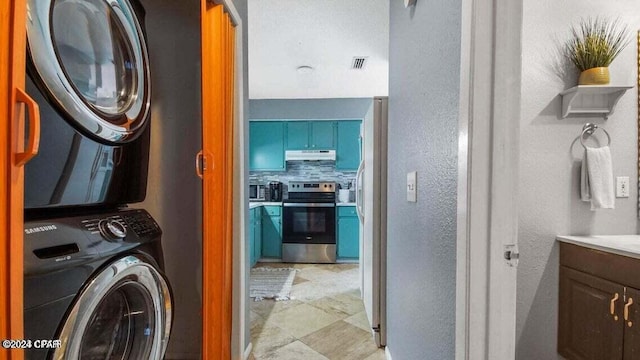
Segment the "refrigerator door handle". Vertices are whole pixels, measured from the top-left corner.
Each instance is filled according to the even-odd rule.
[[[360,222],[364,224],[364,216],[362,207],[363,205],[363,194],[361,180],[362,175],[364,171],[364,161],[361,161],[356,176],[356,211]]]

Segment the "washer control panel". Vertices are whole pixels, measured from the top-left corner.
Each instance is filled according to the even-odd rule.
[[[106,240],[115,242],[124,241],[128,235],[134,235],[141,239],[146,238],[159,236],[161,232],[160,228],[153,218],[145,210],[127,210],[116,214],[111,214],[107,216],[94,217],[82,220],[81,223],[85,229],[93,235],[99,235]]]
[[[161,233],[160,227],[151,216],[150,214],[143,210],[134,210],[122,214],[121,217],[128,226],[129,230],[134,232],[140,237],[152,237],[159,236]]]

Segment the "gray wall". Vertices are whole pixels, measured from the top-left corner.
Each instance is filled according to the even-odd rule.
[[[166,358],[195,359],[200,358],[201,336],[201,245],[202,211],[201,180],[194,175],[194,157],[201,147],[200,76],[200,1],[144,0],[143,4],[147,10],[147,27],[152,76],[152,128],[148,191],[146,201],[140,205],[151,213],[163,229],[163,244],[167,274],[172,287],[175,303],[174,322]]]
[[[461,0],[435,0],[426,2],[419,0],[414,8],[405,8],[402,1],[392,1],[390,8],[390,67],[388,197],[388,260],[387,291],[388,347],[394,359],[453,359],[455,340],[456,207],[457,167],[457,132],[460,76]],[[418,171],[418,203],[406,202],[406,174],[411,171]]]
[[[569,29],[583,17],[602,15],[614,18],[618,17],[629,25],[632,41],[626,49],[611,65],[612,84],[633,85],[636,80],[636,58],[635,32],[640,26],[640,14],[636,1],[629,0],[604,3],[598,0],[525,0],[523,21],[522,92],[519,203],[519,240],[521,256],[518,272],[517,317],[517,359],[556,359],[558,284],[558,246],[554,237],[559,234],[636,234],[638,229],[637,210],[637,167],[637,120],[636,89],[629,90],[621,99],[615,112],[608,120],[584,117],[560,119],[561,100],[558,93],[577,84],[577,72],[572,65],[567,67],[558,54],[558,49],[570,34]],[[583,154],[582,147],[574,142],[586,122],[594,122],[606,128],[611,135],[614,176],[630,176],[632,190],[628,199],[616,199],[616,209],[591,212],[588,204],[579,201],[579,163]]]
[[[250,109],[249,114],[249,119],[363,119],[372,102],[372,98],[345,98],[343,99],[293,99],[279,100],[275,99],[271,100],[249,100]]]

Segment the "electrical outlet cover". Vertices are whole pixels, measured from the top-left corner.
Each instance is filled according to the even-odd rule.
[[[616,197],[619,198],[628,198],[629,196],[629,177],[624,176],[626,177],[616,177]]]

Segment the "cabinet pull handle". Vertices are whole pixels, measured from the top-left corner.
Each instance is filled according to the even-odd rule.
[[[39,108],[36,102],[24,91],[16,87],[15,91],[15,95],[17,102],[23,103],[27,106],[29,121],[29,140],[24,152],[15,154],[15,161],[17,166],[21,166],[25,164],[38,153],[40,137],[40,117]]]
[[[632,321],[629,320],[629,309],[633,303],[634,303],[633,298],[629,297],[629,301],[625,304],[624,311],[624,320],[628,322],[627,323],[628,327],[632,327],[633,325]]]
[[[619,294],[617,293],[616,292],[614,296],[611,300],[610,305],[610,313],[613,317],[615,321],[618,321],[619,318],[618,317],[615,313],[615,304],[616,302],[619,298]]]
[[[203,171],[206,170],[206,166],[204,163],[203,151],[202,150],[197,153],[195,160],[195,167],[197,176],[203,179]]]

